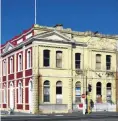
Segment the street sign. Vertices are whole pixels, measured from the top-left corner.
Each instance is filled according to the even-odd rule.
[[[87,96],[84,94],[82,94],[81,97],[84,98]]]

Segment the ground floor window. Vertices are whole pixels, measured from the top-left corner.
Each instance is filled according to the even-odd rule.
[[[50,83],[47,79],[44,83],[44,91],[43,89],[44,93],[44,97],[42,98],[44,98],[44,102],[50,102]]]
[[[106,88],[106,99],[108,103],[111,103],[112,99],[111,100],[112,96],[111,85],[111,83],[107,83]]]
[[[75,87],[75,100],[76,104],[77,102],[81,102],[81,83],[80,82],[76,82]]]

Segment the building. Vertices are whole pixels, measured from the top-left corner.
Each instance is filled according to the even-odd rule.
[[[36,113],[38,112],[43,113],[59,113],[61,112],[66,113],[76,109],[74,108],[81,103],[81,95],[86,93],[88,91],[88,87],[91,87],[90,98],[95,102],[105,103],[106,102],[112,102],[116,104],[116,42],[117,38],[116,36],[106,35],[100,34],[96,32],[94,33],[89,31],[85,32],[81,32],[73,31],[70,28],[64,29],[62,25],[59,24],[53,27],[49,27],[34,25],[30,29],[25,31],[18,36],[16,36],[5,44],[1,46],[1,54],[0,63],[2,68],[0,68],[0,85],[1,99],[0,105],[2,110],[7,110],[10,108],[16,111]]]

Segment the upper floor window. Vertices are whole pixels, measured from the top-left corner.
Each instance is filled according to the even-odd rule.
[[[111,68],[111,55],[106,55],[106,70],[110,70]]]
[[[11,57],[10,60],[10,74],[14,73],[13,72],[13,57]]]
[[[45,67],[50,66],[50,50],[44,50],[43,53],[43,59],[44,57],[43,62],[43,66],[47,66]]]
[[[62,68],[62,51],[56,51],[56,67],[61,68]]]
[[[18,84],[18,103],[21,104],[22,102],[22,83],[20,81]]]
[[[96,69],[101,69],[101,54],[96,54]]]
[[[7,68],[6,60],[3,60],[3,76],[5,76],[7,71],[6,66]]]
[[[18,71],[21,71],[22,69],[22,54],[19,54],[18,57]]]
[[[75,53],[75,68],[76,68],[80,69],[81,59],[81,54],[79,53]]]
[[[27,53],[27,69],[31,68],[31,50],[28,50]]]

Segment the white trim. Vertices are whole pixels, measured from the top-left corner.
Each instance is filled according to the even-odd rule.
[[[34,34],[30,33],[26,35],[26,39],[27,39],[33,36],[33,35]]]
[[[31,49],[28,49],[27,52],[27,69],[31,69]],[[29,61],[29,59],[30,59],[30,60]]]
[[[22,38],[18,40],[17,43],[17,44],[21,44],[19,43],[23,42],[23,38]]]

